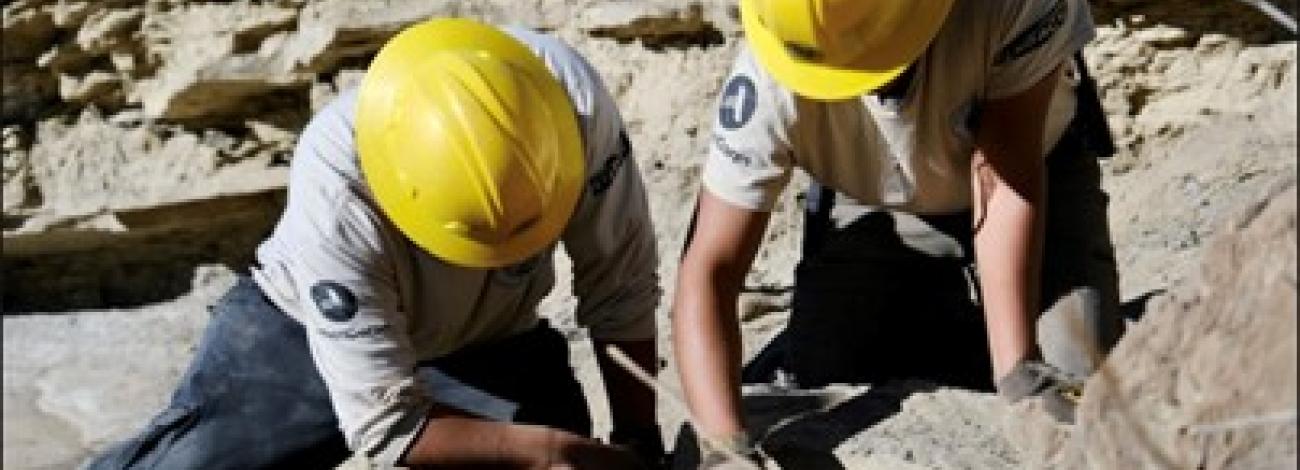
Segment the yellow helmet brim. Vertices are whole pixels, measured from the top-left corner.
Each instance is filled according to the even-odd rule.
[[[952,0],[938,0],[934,6],[936,14],[917,20],[923,22],[917,25],[924,33],[914,35],[911,43],[894,45],[905,50],[897,56],[907,59],[884,69],[846,68],[805,60],[793,55],[782,41],[769,29],[763,25],[753,0],[740,0],[740,11],[744,32],[752,50],[762,66],[780,83],[800,95],[817,100],[840,100],[852,98],[882,87],[904,72],[907,68],[927,47],[944,22],[951,7]]]

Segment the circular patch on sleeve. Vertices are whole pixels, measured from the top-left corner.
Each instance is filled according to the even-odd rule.
[[[745,125],[754,114],[757,100],[756,88],[752,80],[746,75],[740,74],[732,77],[725,86],[719,108],[719,122],[725,129],[736,129]]]
[[[334,281],[320,281],[311,287],[310,294],[314,303],[323,316],[335,322],[345,322],[353,318],[357,311],[357,304],[355,296],[349,289]]]

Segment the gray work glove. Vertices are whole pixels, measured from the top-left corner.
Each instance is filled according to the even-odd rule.
[[[1074,424],[1075,410],[1083,390],[1083,381],[1064,372],[1051,365],[1036,359],[1023,359],[1007,374],[998,381],[997,386],[998,394],[1012,402],[1017,402],[1023,399],[1032,398],[1040,399],[1046,411],[1059,422],[1067,424]]]
[[[716,439],[710,443],[701,442],[700,470],[766,470],[776,468],[768,457],[757,443],[750,439],[748,435],[743,433],[732,438]],[[736,461],[737,456],[745,461]],[[722,447],[727,450],[714,447]]]

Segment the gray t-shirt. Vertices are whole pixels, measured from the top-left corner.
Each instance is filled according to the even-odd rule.
[[[414,245],[382,214],[361,176],[352,130],[357,91],[346,91],[314,117],[301,135],[291,166],[287,207],[273,234],[258,249],[253,278],[274,303],[305,327],[312,355],[329,391],[348,446],[389,464],[400,458],[424,420],[433,397],[415,378],[416,362],[441,357],[468,345],[498,339],[530,329],[538,322],[536,306],[554,287],[553,246],[523,263],[499,269],[470,269],[447,264]],[[560,241],[573,261],[573,290],[579,300],[575,314],[579,324],[590,328],[593,338],[616,340],[645,339],[654,336],[654,312],[661,293],[656,272],[657,252],[643,186],[616,104],[591,66],[574,50],[555,39],[521,29],[503,29],[541,57],[569,94],[578,116],[585,149],[587,186]]]
[[[843,101],[817,101],[800,97],[771,78],[747,47],[742,48],[721,96],[710,149],[703,175],[705,187],[714,195],[745,209],[770,210],[795,166],[804,170],[814,179],[866,205],[923,213],[953,213],[971,206],[970,169],[975,128],[980,103],[1017,94],[1037,83],[1082,47],[1094,34],[1088,3],[1082,0],[956,0],[945,24],[916,63],[905,93],[895,99],[869,94]],[[1044,152],[1057,140],[1074,112],[1073,82],[1068,73],[1056,89],[1045,127]]]

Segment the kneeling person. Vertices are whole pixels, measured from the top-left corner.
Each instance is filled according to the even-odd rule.
[[[490,27],[465,19],[437,19],[406,29],[386,44],[371,64],[359,89],[348,91],[314,117],[301,136],[292,164],[287,207],[273,234],[259,247],[251,279],[242,279],[220,300],[194,360],[169,405],[141,434],[101,455],[93,468],[330,468],[358,450],[380,463],[415,466],[484,464],[527,467],[636,468],[636,453],[648,459],[662,453],[651,392],[600,358],[614,421],[613,447],[589,438],[591,423],[585,398],[569,366],[566,340],[536,315],[537,305],[555,284],[552,253],[561,240],[573,262],[577,322],[590,328],[597,345],[616,344],[649,371],[655,366],[653,313],[659,298],[656,249],[644,191],[616,105],[589,64],[564,43],[532,32]]]

